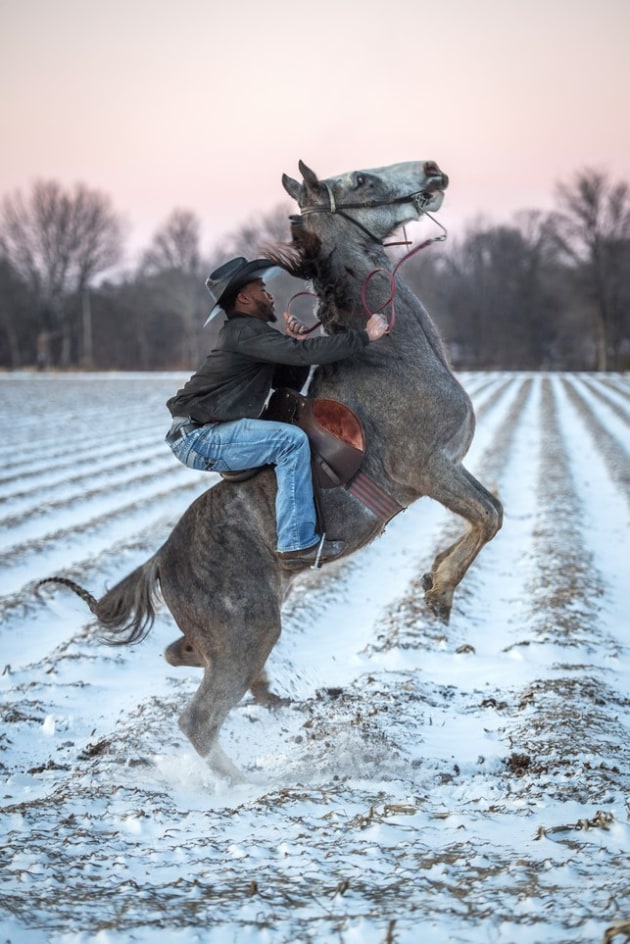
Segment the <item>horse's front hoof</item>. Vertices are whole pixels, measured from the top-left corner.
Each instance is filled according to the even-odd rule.
[[[432,615],[445,624],[448,624],[452,606],[452,592],[440,592],[434,585],[431,575],[425,575],[423,581],[423,585],[426,591],[424,595],[425,602]],[[430,582],[428,587],[426,581],[428,577]]]

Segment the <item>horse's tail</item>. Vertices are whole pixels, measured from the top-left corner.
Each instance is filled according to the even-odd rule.
[[[70,579],[61,577],[52,577],[39,581],[38,587],[46,583],[58,583],[67,587],[84,600],[102,628],[101,638],[109,645],[126,645],[140,642],[147,636],[154,622],[159,572],[157,557],[155,556],[122,580],[98,600],[88,591]]]

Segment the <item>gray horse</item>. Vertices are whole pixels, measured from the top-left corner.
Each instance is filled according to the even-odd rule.
[[[502,505],[460,464],[474,433],[474,412],[469,398],[451,371],[437,330],[421,304],[395,273],[382,243],[398,227],[440,207],[448,179],[434,162],[424,161],[354,172],[322,180],[300,161],[301,182],[283,175],[283,187],[298,203],[301,213],[292,218],[292,242],[267,253],[292,274],[311,280],[319,301],[319,317],[327,334],[364,324],[367,312],[381,309],[391,295],[397,319],[390,334],[354,359],[316,369],[308,394],[346,403],[363,422],[367,446],[362,468],[368,491],[376,492],[376,506],[343,487],[322,492],[322,513],[330,537],[344,540],[349,555],[381,534],[384,521],[422,496],[429,496],[464,518],[469,527],[459,540],[438,554],[424,580],[426,605],[438,618],[448,620],[455,589],[481,548],[496,534],[502,523]],[[146,636],[153,622],[157,588],[184,636],[166,650],[170,664],[198,665],[205,670],[199,687],[180,717],[180,726],[197,750],[219,772],[235,777],[235,770],[218,745],[218,734],[227,715],[249,688],[260,701],[273,698],[266,686],[264,665],[281,632],[281,604],[295,575],[280,569],[275,549],[275,475],[267,468],[247,482],[215,484],[191,505],[157,553],[98,600],[72,582],[62,580],[87,601],[111,644],[135,643]]]

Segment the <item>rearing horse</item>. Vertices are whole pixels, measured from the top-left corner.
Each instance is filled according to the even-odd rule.
[[[395,295],[396,322],[390,334],[352,359],[316,369],[308,394],[343,401],[363,422],[367,443],[362,472],[395,506],[403,509],[422,496],[430,496],[466,520],[468,528],[460,539],[437,555],[423,582],[428,609],[445,621],[450,615],[453,593],[479,551],[502,526],[502,505],[460,464],[474,433],[473,404],[449,367],[441,339],[427,312],[393,269],[382,243],[400,225],[420,218],[424,210],[439,210],[449,180],[434,162],[424,160],[353,172],[320,181],[314,172],[300,161],[301,182],[283,175],[283,187],[299,204],[300,215],[292,218],[293,242],[268,254],[294,275],[311,280],[319,300],[319,317],[326,333],[365,325],[366,310],[379,310],[390,295]],[[261,701],[265,694],[264,665],[281,632],[281,604],[295,575],[280,569],[275,550],[275,475],[267,468],[246,483],[217,483],[187,509],[161,549],[98,600],[72,582],[62,580],[85,599],[113,645],[137,642],[147,634],[153,621],[157,587],[184,637],[166,651],[172,664],[200,665],[205,670],[199,687],[180,717],[180,726],[195,747],[219,771],[233,777],[236,772],[218,744],[218,734],[227,715],[249,688]],[[380,535],[384,519],[345,488],[333,488],[322,493],[322,509],[329,536],[345,540],[348,555]]]

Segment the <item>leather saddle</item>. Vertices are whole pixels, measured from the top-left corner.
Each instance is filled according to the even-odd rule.
[[[279,388],[272,395],[262,418],[297,425],[305,431],[310,441],[315,483],[324,489],[342,486],[348,483],[359,471],[365,452],[365,435],[361,421],[349,407],[339,401],[328,399],[306,397],[288,388]],[[229,481],[243,481],[254,476],[261,468],[224,473],[222,477]]]

